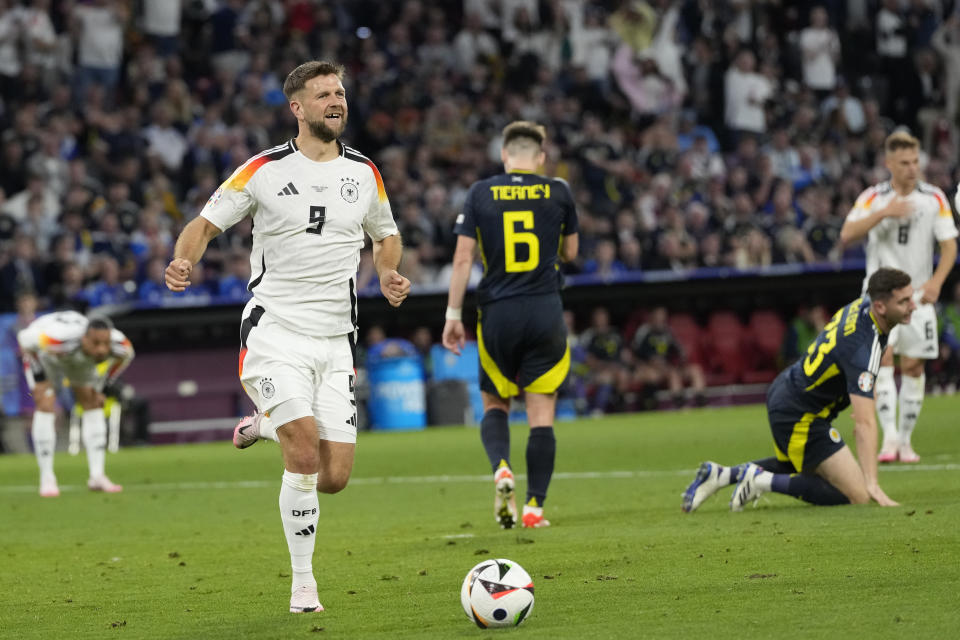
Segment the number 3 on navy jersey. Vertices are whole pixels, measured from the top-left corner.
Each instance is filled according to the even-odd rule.
[[[309,216],[309,223],[317,225],[314,227],[308,227],[305,231],[312,234],[321,234],[325,219],[325,207],[315,205],[310,207]]]
[[[534,216],[533,211],[507,211],[503,212],[504,234],[505,271],[509,273],[531,271],[539,265],[539,238],[531,231],[534,227]],[[528,249],[528,254],[525,260],[518,259],[518,245],[526,245]],[[522,229],[528,231],[517,231],[517,222]]]

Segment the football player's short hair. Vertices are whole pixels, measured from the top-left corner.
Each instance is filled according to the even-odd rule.
[[[506,126],[503,130],[503,147],[506,148],[516,141],[531,141],[540,149],[546,139],[546,130],[544,126],[530,121],[514,121]]]
[[[111,330],[115,327],[113,323],[107,316],[96,316],[88,319],[87,331],[96,330]]]
[[[903,288],[911,284],[911,279],[908,274],[898,269],[884,267],[878,269],[868,280],[867,292],[872,301],[887,301],[892,295],[894,290]]]
[[[895,152],[900,149],[919,149],[919,140],[907,131],[900,129],[892,133],[886,138],[884,148],[887,153]]]
[[[303,89],[308,81],[318,76],[335,75],[342,81],[344,76],[345,70],[344,66],[340,64],[326,61],[318,61],[314,60],[301,64],[288,74],[283,85],[283,91],[288,100],[291,100],[293,96]]]

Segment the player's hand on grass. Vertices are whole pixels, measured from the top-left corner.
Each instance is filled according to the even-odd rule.
[[[176,292],[183,292],[190,283],[189,279],[193,266],[191,262],[183,258],[179,258],[171,261],[165,271],[165,281],[169,290]]]
[[[906,197],[898,196],[891,200],[889,204],[884,208],[885,217],[904,218],[910,215],[913,209]]]
[[[877,485],[867,486],[867,491],[870,497],[881,506],[901,506],[897,502],[888,497],[882,489]]]
[[[460,320],[447,319],[445,323],[442,336],[442,343],[444,347],[459,356],[462,348],[465,344],[465,332],[463,322]]]
[[[410,292],[411,285],[409,280],[401,275],[395,270],[384,271],[380,278],[380,288],[383,295],[393,307],[399,307],[402,302],[407,298]]]

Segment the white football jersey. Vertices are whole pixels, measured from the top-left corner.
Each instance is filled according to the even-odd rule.
[[[36,357],[44,368],[56,367],[79,378],[88,371],[103,368],[103,375],[108,378],[116,377],[133,360],[134,352],[131,342],[123,333],[115,328],[111,330],[111,350],[106,364],[94,362],[81,348],[81,339],[87,330],[88,318],[74,311],[63,311],[48,314],[40,317],[18,333],[17,338],[22,352],[26,355]]]
[[[311,336],[332,336],[349,334],[355,330],[357,313],[355,281],[365,232],[377,242],[398,232],[380,174],[372,162],[356,151],[341,144],[340,157],[326,162],[313,162],[300,152],[294,140],[257,154],[240,167],[215,191],[200,214],[221,230],[225,230],[249,215],[253,222],[253,246],[251,254],[251,278],[248,288],[253,295],[250,305],[260,305],[281,324],[294,331]]]
[[[918,182],[914,191],[906,197],[914,209],[908,218],[887,217],[868,232],[866,251],[866,275],[863,286],[865,292],[869,277],[880,267],[891,267],[899,269],[910,275],[913,287],[918,289],[933,275],[933,256],[935,243],[957,237],[958,233],[948,201],[942,190],[925,182]],[[873,211],[884,208],[897,194],[888,180],[866,189],[858,198],[849,215],[851,221],[866,217]]]

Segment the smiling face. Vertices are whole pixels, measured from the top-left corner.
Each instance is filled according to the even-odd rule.
[[[291,110],[301,124],[307,127],[311,135],[325,142],[331,142],[341,136],[346,126],[348,111],[344,87],[337,75],[330,74],[317,76],[305,82],[303,88],[292,97],[290,104]]]

